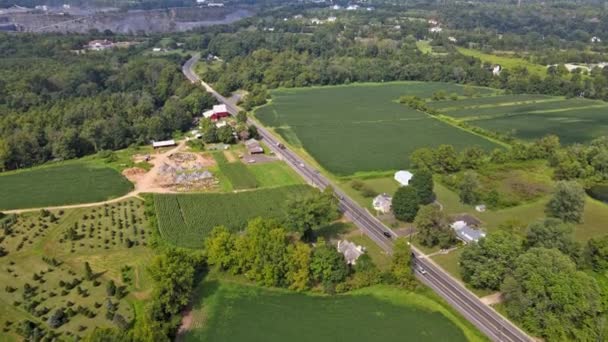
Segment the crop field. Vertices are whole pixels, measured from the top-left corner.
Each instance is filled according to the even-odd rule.
[[[258,185],[255,175],[249,171],[246,165],[239,160],[229,163],[223,153],[214,153],[213,155],[221,172],[227,177],[234,190],[249,189],[256,188]]]
[[[604,102],[579,98],[566,99],[561,97],[554,97],[535,95],[501,95],[451,101],[443,101],[429,102],[429,105],[444,114],[487,130],[510,135],[524,140],[537,139],[552,133],[559,136],[561,141],[566,144],[588,142],[593,139],[608,134],[608,104]]]
[[[24,208],[31,208],[101,201],[120,196],[129,192],[133,187],[130,182],[114,169],[81,162],[72,162],[61,165],[37,167],[32,169],[4,173],[0,174],[0,210],[4,210]]]
[[[354,174],[358,172],[389,171],[408,167],[410,153],[420,147],[435,147],[441,144],[452,144],[458,149],[476,145],[488,150],[499,146],[483,138],[445,123],[430,116],[397,103],[399,97],[405,95],[415,95],[427,97],[440,90],[450,93],[462,94],[463,87],[454,84],[438,83],[399,82],[384,84],[372,84],[315,88],[280,90],[272,91],[273,99],[272,103],[256,111],[256,115],[265,125],[275,128],[278,133],[292,145],[302,147],[326,169],[340,176]],[[479,94],[491,94],[494,90],[478,87]]]
[[[211,281],[207,280],[198,290],[198,294],[194,306],[192,329],[183,336],[183,341],[242,341],[259,342],[290,341],[296,342],[313,341],[326,342],[335,341],[477,341],[483,340],[477,333],[462,323],[462,319],[445,309],[442,305],[423,295],[392,288],[379,286],[356,291],[348,294],[327,297],[310,295],[225,282]]]
[[[279,161],[275,162],[249,165],[247,166],[250,172],[254,174],[259,187],[271,187],[291,185],[299,184],[303,184],[303,179],[289,166],[285,162]]]
[[[280,219],[284,217],[286,203],[289,199],[307,194],[312,188],[306,185],[294,185],[274,188],[223,194],[217,193],[195,194],[155,194],[154,198],[160,233],[164,239],[175,245],[192,248],[200,248],[205,237],[215,226],[223,225],[234,231],[243,229],[248,220],[260,216]]]
[[[92,331],[96,327],[119,327],[132,322],[135,318],[134,305],[139,305],[148,295],[150,281],[145,270],[153,255],[147,244],[151,231],[143,214],[144,206],[140,200],[132,199],[105,206],[59,211],[29,213],[20,215],[9,215],[0,221],[0,246],[5,255],[0,258],[0,302],[4,308],[0,313],[0,341],[23,340],[18,332],[28,324],[32,329],[35,325],[47,336],[55,336],[59,340],[78,340]],[[50,319],[59,309],[66,315],[52,324]],[[111,280],[115,283],[117,290],[113,294],[107,291],[107,285]],[[92,273],[88,278],[85,271],[85,262],[89,263]]]
[[[560,137],[561,142],[566,144],[577,143],[584,143],[599,137],[608,135],[608,105],[602,108],[573,109],[556,112],[525,114],[470,121],[471,124],[489,130],[511,134],[516,137],[523,139],[534,139],[542,137],[549,134],[554,134]]]

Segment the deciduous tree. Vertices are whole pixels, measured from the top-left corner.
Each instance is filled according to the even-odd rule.
[[[453,230],[450,226],[446,215],[440,209],[438,206],[432,204],[430,205],[422,206],[419,211],[414,222],[418,235],[417,233],[418,238],[423,245],[431,247],[439,245],[443,248],[446,248],[452,245],[455,241],[455,234]]]
[[[410,186],[399,187],[394,195],[392,201],[392,209],[394,214],[396,218],[403,221],[410,222],[414,220],[418,211],[420,199],[419,200],[417,190]]]
[[[579,223],[582,221],[586,197],[584,190],[578,182],[572,181],[561,181],[557,183],[555,193],[547,205],[546,211],[549,216],[561,219],[565,222],[570,222]]]

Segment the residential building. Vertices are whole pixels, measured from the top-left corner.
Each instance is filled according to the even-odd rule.
[[[379,195],[374,198],[372,203],[375,210],[384,214],[391,212],[392,198],[392,197],[385,193]]]
[[[465,243],[478,242],[482,238],[486,237],[486,233],[479,229],[471,227],[464,221],[456,221],[451,224],[451,228],[456,232],[457,237]]]
[[[337,245],[337,249],[339,253],[343,254],[347,264],[351,265],[355,265],[358,258],[365,253],[364,247],[357,245],[352,242],[345,240],[340,240]]]

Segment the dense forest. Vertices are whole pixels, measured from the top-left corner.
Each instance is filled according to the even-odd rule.
[[[321,9],[303,8],[279,10],[265,16],[242,21],[235,25],[201,29],[199,39],[189,37],[189,47],[220,57],[224,62],[219,67],[207,69],[203,78],[214,83],[219,91],[225,94],[240,88],[252,90],[257,83],[272,88],[340,84],[355,82],[383,82],[401,80],[438,81],[465,83],[504,89],[514,93],[539,93],[555,95],[576,96],[608,100],[608,69],[596,68],[587,73],[575,72],[571,73],[560,67],[549,68],[546,76],[533,73],[521,66],[504,70],[498,78],[492,74],[492,65],[483,63],[477,58],[463,55],[456,50],[457,45],[467,46],[471,43],[483,47],[494,41],[502,41],[501,35],[482,29],[485,33],[474,33],[469,28],[440,33],[430,33],[426,17],[402,19],[394,14],[400,7],[388,6],[371,11],[341,12],[335,21],[316,24],[311,21],[339,13]],[[555,40],[536,38],[536,59],[554,63],[556,56],[578,60],[603,61],[605,46],[601,44],[593,50],[576,48],[579,43],[588,46],[588,41],[570,41],[559,36],[559,32],[568,31],[570,21],[566,19],[548,25]],[[520,34],[518,30],[503,26],[509,35],[499,47],[516,49],[532,35],[541,36],[533,33]],[[442,53],[423,52],[416,42],[432,39],[432,47]],[[582,25],[579,35],[586,39],[602,27],[595,24],[595,28],[582,31],[586,27]],[[511,14],[503,15],[499,21],[507,21],[521,11],[510,6]],[[533,22],[543,15],[537,13],[529,15],[528,21]],[[458,44],[449,40],[450,34],[458,35]],[[485,16],[493,10],[492,6],[482,12]],[[447,25],[459,26],[457,22],[448,21]],[[571,60],[559,60],[560,64]]]
[[[180,69],[183,58],[176,55],[161,57],[144,56],[140,48],[115,49],[111,52],[90,52],[78,54],[70,50],[83,44],[81,37],[20,35],[2,35],[0,42],[0,169],[13,169],[31,166],[55,159],[70,159],[103,150],[124,148],[132,144],[141,144],[170,137],[174,131],[186,130],[191,126],[193,117],[214,103],[214,99],[186,80]]]

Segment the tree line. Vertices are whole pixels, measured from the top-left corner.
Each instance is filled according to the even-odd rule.
[[[180,70],[182,59],[175,57],[144,57],[137,48],[118,49],[111,52],[76,54],[65,49],[71,44],[82,39],[77,36],[72,39],[41,36],[19,35],[15,36],[0,36],[0,46],[5,38],[11,48],[1,54],[5,57],[0,67],[0,160],[0,169],[8,170],[32,166],[51,160],[75,158],[105,150],[115,150],[134,144],[146,144],[153,140],[169,138],[176,131],[183,131],[191,127],[193,118],[216,102],[211,96],[185,79]],[[38,51],[41,46],[59,44],[45,51]]]

